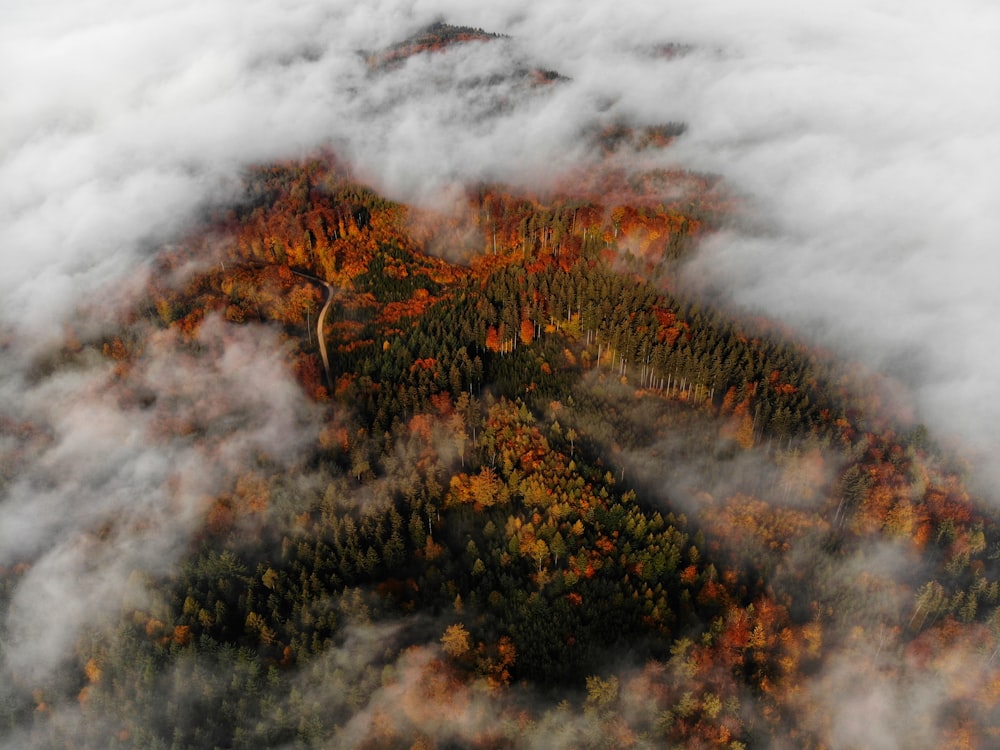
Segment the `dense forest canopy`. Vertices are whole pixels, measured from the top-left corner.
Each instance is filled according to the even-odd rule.
[[[175,573],[136,572],[150,594],[144,602],[108,601],[109,622],[77,644],[73,667],[38,683],[23,675],[4,689],[3,720],[12,731],[34,714],[31,731],[58,745],[58,729],[43,717],[66,701],[97,718],[75,746],[170,747],[354,744],[377,747],[455,741],[489,747],[531,742],[538,726],[575,720],[572,744],[669,742],[724,747],[753,746],[775,736],[791,736],[799,747],[823,747],[828,728],[801,721],[822,711],[803,687],[834,653],[866,661],[880,680],[892,669],[939,671],[939,646],[992,653],[1000,644],[996,523],[968,498],[961,478],[917,425],[893,423],[839,362],[641,279],[664,274],[722,214],[709,184],[685,204],[606,205],[591,191],[532,197],[489,184],[470,188],[462,222],[420,215],[355,181],[345,165],[329,153],[307,161],[269,165],[248,172],[245,199],[204,231],[218,240],[210,260],[198,235],[161,253],[142,298],[118,333],[67,348],[64,367],[93,350],[115,365],[108,386],[118,399],[152,411],[161,437],[211,442],[213,415],[174,410],[167,391],[150,392],[145,353],[168,335],[177,356],[199,356],[248,330],[271,329],[280,337],[283,363],[321,415],[317,437],[281,461],[265,443],[223,491],[203,500],[204,525]],[[942,684],[963,707],[934,736],[988,737],[995,703],[960,680]],[[888,549],[911,569],[902,578],[882,577],[865,563]],[[427,254],[454,238],[465,244],[467,264]],[[441,703],[461,727],[436,727],[428,713]],[[8,598],[31,563],[4,570]],[[573,696],[568,704],[522,702],[532,693]],[[504,719],[469,718],[484,700]],[[29,446],[39,427],[13,425]],[[359,638],[369,650],[348,665]],[[395,694],[416,712],[386,704]]]
[[[79,632],[59,627],[59,586],[44,587],[48,561],[38,543],[8,531],[0,579],[0,743],[4,747],[184,748],[715,747],[864,747],[865,731],[849,721],[863,683],[893,720],[893,741],[905,747],[991,747],[1000,738],[1000,533],[995,512],[971,493],[967,465],[892,400],[885,379],[764,319],[739,316],[685,287],[683,271],[707,237],[745,218],[746,204],[719,176],[641,162],[685,136],[687,125],[607,119],[582,128],[595,161],[545,180],[536,190],[495,180],[462,183],[445,210],[404,202],[363,177],[365,166],[330,148],[297,159],[264,161],[243,172],[237,199],[207,209],[197,226],[156,247],[122,308],[98,325],[81,310],[23,377],[43,390],[77,378],[108,413],[66,400],[59,413],[73,424],[119,419],[98,446],[110,460],[82,470],[58,426],[33,419],[30,408],[0,414],[0,498],[31,490],[43,505],[53,466],[64,460],[87,483],[108,489],[107,505],[79,510],[83,532],[63,554],[98,571],[94,607]],[[482,29],[435,23],[401,42],[362,56],[372,81],[393,75],[413,60],[510,40]],[[569,79],[520,62],[510,80],[484,82],[495,89],[543,88]],[[15,650],[30,627],[45,634],[46,655]],[[693,47],[671,42],[652,51],[658,58],[684,57]],[[129,442],[153,446],[137,460],[125,459]],[[171,528],[182,543],[156,546]]]

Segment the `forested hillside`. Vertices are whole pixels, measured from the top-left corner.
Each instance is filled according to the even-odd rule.
[[[163,252],[129,321],[113,337],[81,344],[116,362],[118,399],[160,399],[133,389],[152,338],[176,330],[181,350],[199,351],[205,326],[274,328],[282,338],[285,364],[325,415],[321,433],[288,471],[261,451],[227,491],[204,502],[205,524],[177,574],[145,580],[153,596],[141,604],[109,600],[118,624],[77,645],[77,669],[59,682],[5,686],[2,720],[11,728],[33,712],[35,733],[74,747],[446,746],[515,747],[558,725],[570,745],[752,747],[786,736],[798,747],[825,747],[822,698],[806,686],[836,657],[867,661],[876,681],[903,663],[910,679],[946,669],[940,647],[981,653],[987,666],[1000,646],[996,524],[966,496],[960,471],[937,454],[919,425],[897,424],[881,413],[876,389],[824,355],[642,280],[639,271],[661,275],[723,216],[710,184],[692,175],[685,203],[655,202],[652,187],[670,176],[643,174],[622,182],[636,197],[631,204],[599,203],[591,189],[534,197],[493,185],[470,188],[461,214],[435,216],[389,201],[353,179],[345,165],[328,156],[259,168],[247,175],[246,198],[198,235]],[[941,745],[991,741],[995,689],[944,674],[939,683],[960,707],[944,724]],[[94,719],[84,736],[64,737],[45,718],[51,708],[69,700]],[[195,414],[158,427],[196,442],[214,426]],[[902,578],[883,575],[868,560],[882,547],[911,570]],[[25,570],[3,570],[7,590]],[[320,332],[329,354],[329,374],[320,357]]]
[[[109,327],[69,322],[57,352],[38,357],[29,376],[39,382],[74,376],[97,363],[106,376],[87,387],[137,424],[142,436],[193,467],[157,488],[157,518],[93,516],[83,547],[95,560],[128,530],[136,535],[175,516],[195,519],[175,565],[129,568],[127,594],[109,586],[93,625],[73,642],[73,657],[48,673],[11,667],[12,682],[0,686],[0,733],[28,748],[485,748],[552,747],[821,748],[864,746],[844,719],[866,691],[906,724],[896,727],[898,747],[987,748],[1000,743],[1000,534],[994,512],[969,494],[965,465],[894,404],[884,379],[793,336],[771,320],[739,318],[685,289],[677,272],[702,242],[745,209],[718,177],[674,168],[638,169],[626,156],[666,148],[686,131],[682,123],[635,125],[615,120],[584,128],[599,160],[534,192],[495,181],[464,185],[445,209],[405,205],[358,176],[364,168],[330,151],[247,169],[238,199],[207,211],[198,227],[153,251],[134,294]],[[436,24],[388,49],[363,54],[370,77],[387,76],[415,57],[504,39],[477,29]],[[47,426],[0,414],[0,493],[17,482],[28,456],[56,441]],[[0,611],[8,611],[36,562],[29,548],[16,563],[0,568]],[[531,86],[560,82],[559,73],[527,67],[514,78]],[[933,711],[907,701],[914,684],[934,693]],[[165,361],[214,385],[196,393]],[[221,485],[196,481],[220,466]],[[689,50],[672,44],[655,53],[673,57]]]

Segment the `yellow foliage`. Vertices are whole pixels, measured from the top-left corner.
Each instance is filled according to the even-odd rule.
[[[743,414],[736,432],[736,439],[741,448],[748,449],[754,445],[754,432],[753,421],[749,414]]]
[[[99,682],[103,673],[98,664],[95,658],[89,659],[84,668],[84,671],[87,678],[88,682],[93,683]]]
[[[461,623],[457,623],[448,627],[440,640],[444,650],[451,657],[458,658],[466,654],[471,649],[471,641],[469,633]]]

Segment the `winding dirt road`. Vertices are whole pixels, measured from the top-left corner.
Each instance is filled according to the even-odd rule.
[[[335,290],[333,285],[325,280],[310,273],[289,267],[292,273],[324,288],[326,296],[324,304],[319,314],[316,325],[317,338],[327,384],[330,393],[333,394],[333,382],[330,367],[326,341],[324,333],[325,318],[334,298]],[[277,267],[277,265],[256,261],[250,261],[247,265],[258,268]]]
[[[324,330],[325,318],[334,298],[334,288],[332,284],[320,278],[308,273],[293,269],[289,269],[295,274],[310,281],[323,286],[326,292],[325,302],[318,316],[316,326],[317,339],[328,387],[332,395],[333,385]]]

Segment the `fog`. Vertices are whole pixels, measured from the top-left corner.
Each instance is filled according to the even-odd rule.
[[[994,291],[1000,191],[993,167],[1000,158],[1000,104],[996,79],[1000,10],[985,1],[951,4],[853,1],[833,9],[774,0],[734,8],[730,2],[643,4],[502,3],[487,11],[447,2],[233,4],[229,2],[131,4],[111,2],[13,3],[3,11],[0,92],[5,103],[0,141],[1,320],[33,341],[58,335],[54,324],[103,285],[131,272],[158,242],[186,224],[209,201],[227,199],[242,166],[265,159],[299,156],[329,144],[356,164],[359,173],[400,198],[430,200],[457,180],[491,178],[534,184],[587,157],[580,128],[599,117],[630,116],[644,122],[685,121],[690,127],[668,156],[683,166],[717,173],[751,202],[758,226],[721,234],[708,243],[688,270],[689,279],[736,308],[761,311],[908,381],[919,390],[920,419],[989,453],[997,445],[1000,405],[988,395],[1000,368],[990,337],[1000,304]],[[373,76],[359,51],[380,49],[438,18],[509,34],[511,38],[410,59],[400,68]],[[570,79],[539,91],[504,73],[514,67],[553,68]],[[693,53],[666,61],[649,55],[651,44],[691,44]]]
[[[308,402],[281,359],[281,350],[271,332],[252,328],[229,330],[216,318],[204,323],[196,340],[207,356],[194,357],[172,331],[156,333],[126,384],[121,384],[106,364],[53,378],[21,391],[17,416],[45,428],[47,440],[32,449],[5,490],[0,510],[0,567],[31,560],[31,568],[20,578],[6,615],[7,639],[2,666],[19,679],[47,677],[71,652],[84,627],[108,624],[130,600],[134,607],[144,601],[143,577],[132,577],[138,571],[151,576],[166,573],[186,550],[191,535],[201,528],[213,497],[228,490],[248,466],[263,459],[294,467],[302,449],[318,432],[317,408]],[[136,392],[155,392],[155,404],[145,407],[135,396]]]
[[[727,307],[777,317],[805,336],[913,388],[916,416],[938,437],[975,451],[984,483],[1000,477],[990,461],[1000,448],[1000,355],[996,347],[1000,274],[1000,86],[1000,7],[985,0],[948,3],[856,0],[825,6],[776,0],[685,3],[504,1],[483,9],[455,0],[233,2],[229,0],[163,0],[138,4],[115,0],[13,0],[0,13],[0,415],[37,424],[43,437],[2,436],[3,456],[30,454],[0,491],[0,565],[27,558],[36,563],[13,596],[3,676],[56,669],[85,625],[101,620],[101,601],[125,596],[131,569],[167,570],[203,519],[202,499],[226,485],[239,463],[278,443],[276,460],[293,463],[296,447],[313,434],[315,416],[280,363],[280,341],[260,330],[231,340],[209,324],[205,349],[219,358],[189,359],[165,338],[146,351],[134,378],[167,396],[151,414],[123,406],[108,363],[84,358],[63,372],[39,376],[39,362],[56,353],[69,325],[104,327],[131,298],[157,247],[188,230],[212,206],[233,201],[245,166],[331,147],[365,179],[397,198],[435,205],[462,181],[489,179],[536,187],[595,157],[583,134],[588,125],[625,117],[649,124],[684,120],[689,129],[659,160],[719,175],[749,205],[749,219],[710,238],[684,268],[682,284]],[[506,34],[508,38],[414,57],[395,69],[372,72],[361,53],[385,47],[438,19]],[[166,441],[153,422],[172,410],[213,420],[209,458],[175,436]],[[566,79],[540,88],[510,70],[555,69]],[[665,42],[691,45],[691,53],[668,59],[649,52]],[[98,556],[93,530],[107,524],[112,545]],[[46,624],[47,613],[58,606],[62,618]],[[236,391],[251,395],[219,405]]]
[[[1000,267],[994,251],[1000,235],[1000,182],[991,166],[1000,155],[1000,102],[995,71],[1000,68],[996,47],[988,41],[1000,31],[998,9],[973,3],[945,7],[934,4],[852,3],[824,12],[788,4],[783,24],[747,17],[742,36],[723,48],[732,55],[698,72],[699,94],[690,115],[690,138],[680,146],[684,156],[707,166],[750,194],[768,225],[759,236],[722,235],[709,244],[691,269],[735,305],[775,315],[852,356],[857,356],[916,387],[919,418],[948,435],[972,441],[988,462],[998,446],[997,407],[990,394],[1000,363],[991,341],[998,309],[994,280]]]

